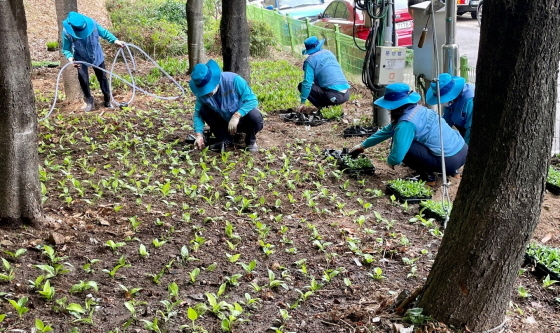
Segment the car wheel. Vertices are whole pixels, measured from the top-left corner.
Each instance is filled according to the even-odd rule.
[[[471,16],[473,19],[477,19],[478,15],[477,11],[472,11],[474,12],[470,12]]]
[[[482,14],[483,5],[482,3],[478,6],[477,11],[477,21],[478,19],[479,26],[481,26]]]

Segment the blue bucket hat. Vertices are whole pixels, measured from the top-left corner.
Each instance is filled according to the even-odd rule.
[[[316,52],[320,51],[324,43],[325,43],[325,39],[320,40],[315,36],[311,36],[304,41],[305,49],[301,51],[303,55],[316,53]]]
[[[80,39],[84,39],[88,37],[92,33],[95,26],[95,21],[88,17],[76,12],[72,11],[68,13],[67,19],[62,22],[64,28],[68,34],[75,38]]]
[[[449,102],[457,98],[462,91],[465,85],[465,79],[461,77],[453,76],[447,73],[443,73],[438,76],[439,80],[440,92],[440,102],[445,103]],[[437,87],[436,82],[432,82],[426,94],[426,102],[431,105],[434,105],[438,103],[437,98]]]
[[[422,98],[419,94],[411,90],[409,85],[404,83],[394,83],[386,86],[386,88],[384,96],[374,101],[374,104],[386,109],[391,110],[395,109],[402,106],[406,104],[417,103]]]
[[[189,82],[189,86],[195,96],[200,97],[208,94],[214,90],[218,85],[220,81],[221,74],[221,70],[218,64],[214,60],[210,60],[205,64],[200,63],[194,66],[193,71],[191,74],[191,79]]]

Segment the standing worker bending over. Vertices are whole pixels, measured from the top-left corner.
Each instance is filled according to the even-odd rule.
[[[193,69],[189,86],[196,97],[196,102],[193,117],[194,128],[196,135],[195,147],[202,150],[205,146],[203,135],[204,123],[207,123],[219,142],[210,146],[209,150],[218,151],[224,149],[233,148],[233,137],[238,131],[246,134],[245,138],[246,150],[250,152],[257,152],[256,135],[263,127],[263,116],[257,108],[258,101],[256,96],[243,78],[237,74],[230,72],[222,72],[218,64],[214,60],[210,60],[205,64],[197,64]]]
[[[444,108],[443,119],[451,126],[455,126],[463,137],[466,143],[469,144],[470,139],[472,119],[474,94],[475,86],[471,84],[465,84],[465,78],[453,76],[447,73],[443,73],[439,75],[440,95],[440,101]],[[438,103],[437,98],[437,87],[435,82],[432,82],[426,94],[426,102],[431,105],[435,105]]]
[[[303,65],[304,75],[304,80],[297,86],[300,93],[300,100],[301,104],[295,110],[300,113],[304,106],[307,99],[316,107],[320,109],[327,106],[338,105],[342,104],[349,100],[350,94],[349,90],[350,86],[344,75],[340,65],[335,56],[330,50],[321,50],[325,40],[318,40],[316,36],[311,36],[304,41],[305,49],[301,52],[308,55]]]
[[[105,69],[104,59],[104,55],[98,38],[101,37],[112,43],[123,47],[125,43],[117,39],[112,33],[105,29],[92,19],[84,15],[71,11],[62,23],[63,27],[62,38],[62,52],[69,62],[82,61],[99,67]],[[89,65],[75,64],[74,66],[78,68],[78,76],[80,85],[83,92],[86,104],[84,111],[88,112],[95,108],[94,99],[91,93],[89,85],[89,75],[88,71]],[[94,72],[100,84],[101,89],[104,96],[104,106],[110,108],[111,106],[111,98],[109,84],[105,72],[99,69],[94,67]]]

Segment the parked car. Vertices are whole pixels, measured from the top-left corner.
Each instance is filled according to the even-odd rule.
[[[468,12],[470,12],[470,14],[473,19],[477,19],[477,9],[479,2],[479,0],[457,0],[457,15],[462,15]]]
[[[278,9],[279,13],[289,16],[295,19],[304,19],[308,18],[312,21],[315,21],[318,17],[318,15],[324,11],[328,4],[323,0],[264,0],[265,8],[273,10]]]
[[[484,1],[480,0],[477,9],[477,18],[479,25],[480,26],[481,26],[482,14],[482,10],[483,2]]]
[[[324,12],[320,15],[318,20],[314,22],[314,25],[329,29],[334,29],[335,24],[339,24],[340,32],[350,36],[354,36],[366,40],[371,29],[365,26],[364,16],[361,10],[354,11],[354,2],[347,0],[335,0],[328,5]],[[412,18],[408,11],[408,4],[407,0],[395,0],[395,29],[397,37],[397,46],[412,46],[412,41],[413,23]]]

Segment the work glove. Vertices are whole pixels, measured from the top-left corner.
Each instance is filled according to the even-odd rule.
[[[71,64],[72,62],[74,67],[79,69],[81,66],[82,65],[78,63],[74,63],[74,58],[73,57],[69,58],[68,59],[68,60]]]
[[[305,106],[305,104],[303,103],[299,105],[298,105],[295,110],[297,112],[301,113],[303,110]]]
[[[233,114],[229,122],[228,126],[228,130],[229,134],[233,136],[234,135],[237,133],[237,128],[241,115],[237,112]]]
[[[358,144],[351,149],[348,154],[353,158],[355,158],[359,156],[359,155],[365,151],[365,148],[360,144]]]
[[[120,40],[117,40],[113,43],[115,44],[121,47],[121,48],[125,46],[125,42],[124,42]]]
[[[196,133],[195,143],[194,144],[196,149],[197,149],[201,150],[205,148],[204,138],[203,137],[201,133]]]

